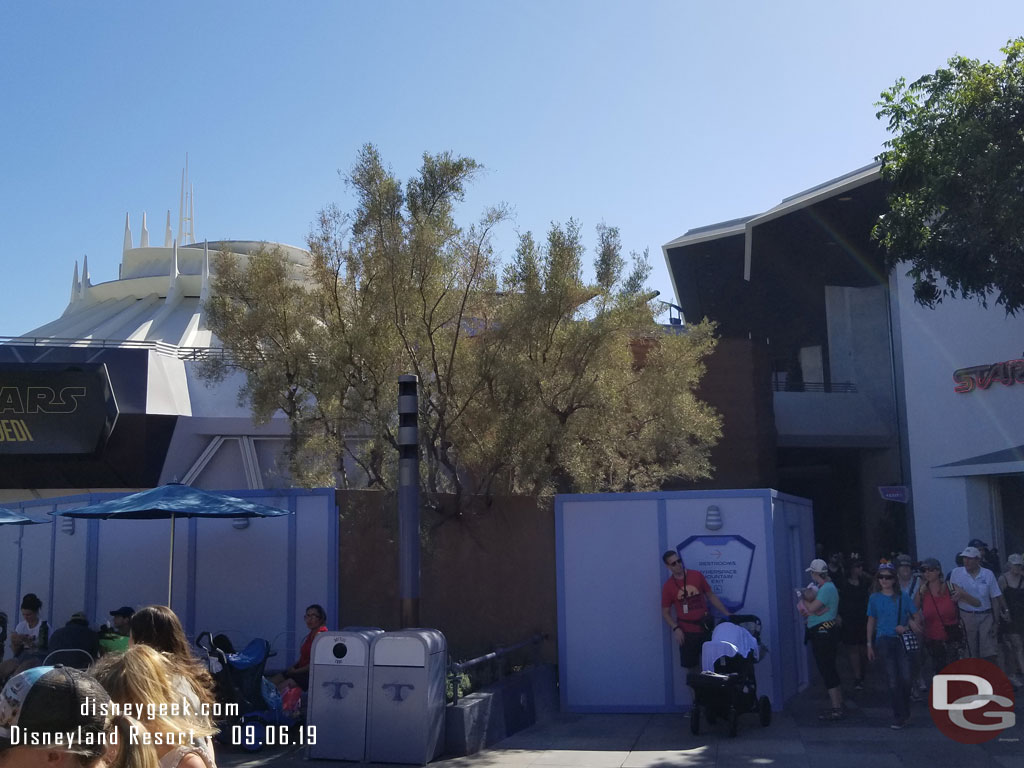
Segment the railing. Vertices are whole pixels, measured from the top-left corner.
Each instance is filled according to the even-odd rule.
[[[838,393],[857,393],[856,384],[848,382],[811,382],[789,381],[773,376],[772,387],[774,392],[815,392]]]
[[[185,360],[228,359],[232,357],[231,353],[221,347],[183,347],[159,341],[116,339],[89,339],[50,337],[0,336],[0,345],[16,345],[46,347],[64,347],[114,349],[144,349],[154,351],[164,356]]]
[[[499,647],[489,653],[466,661],[451,663],[449,667],[449,672],[457,674],[484,663],[496,660],[531,645],[536,645],[535,653],[539,659],[540,644],[546,639],[546,635],[539,632],[530,638],[514,645]],[[459,697],[459,688],[457,679],[453,685],[453,703],[457,704]],[[497,678],[501,677],[500,667]]]

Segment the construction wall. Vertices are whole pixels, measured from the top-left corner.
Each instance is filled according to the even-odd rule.
[[[546,661],[556,660],[556,604],[553,501],[519,497],[500,497],[487,507],[482,500],[473,499],[461,515],[455,517],[451,510],[439,513],[425,509],[421,514],[422,543],[421,568],[421,626],[439,629],[445,634],[454,660],[465,660],[500,646],[517,643],[539,631],[548,635],[542,650]],[[337,626],[375,626],[388,630],[399,629],[397,518],[396,495],[376,492],[339,491],[339,615]],[[439,503],[450,506],[451,497],[441,497]]]

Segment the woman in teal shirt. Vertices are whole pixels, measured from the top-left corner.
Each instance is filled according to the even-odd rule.
[[[829,694],[831,709],[820,715],[819,719],[832,721],[842,719],[844,715],[842,693],[836,663],[840,637],[836,617],[838,612],[839,598],[838,591],[830,579],[827,563],[820,559],[814,559],[807,570],[817,590],[810,588],[803,590],[802,597],[807,615],[807,635],[810,641],[816,664]]]
[[[912,629],[921,631],[917,625],[916,606],[911,596],[897,587],[895,566],[884,559],[880,564],[876,576],[876,591],[870,596],[867,609],[867,653],[869,661],[874,661],[876,655],[883,660],[895,719],[890,728],[901,729],[909,722],[910,710],[911,663],[910,653],[904,648],[901,636]]]

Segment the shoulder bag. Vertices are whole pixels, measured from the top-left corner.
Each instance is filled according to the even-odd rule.
[[[905,652],[910,653],[915,653],[919,651],[920,647],[917,637],[913,630],[908,627],[907,629],[900,637]],[[898,600],[897,615],[897,625],[901,624],[902,612],[902,601],[903,591],[901,590]]]

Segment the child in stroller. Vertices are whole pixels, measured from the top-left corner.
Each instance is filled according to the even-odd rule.
[[[771,703],[767,696],[758,697],[755,670],[754,666],[767,651],[760,643],[761,622],[758,616],[735,614],[715,628],[711,639],[702,645],[702,672],[688,675],[687,683],[694,692],[694,704],[690,714],[691,733],[699,734],[701,716],[713,725],[719,718],[727,721],[729,736],[736,736],[739,714],[758,713],[762,727],[771,723]]]
[[[276,689],[264,676],[265,665],[271,655],[269,642],[257,637],[239,652],[229,652],[230,643],[219,642],[220,636],[213,638],[209,632],[204,632],[196,640],[197,647],[206,654],[208,667],[215,683],[215,696],[225,716],[216,722],[221,731],[217,739],[223,743],[240,742],[240,746],[250,751],[256,751],[262,748],[264,740],[259,735],[266,727],[291,724],[292,720],[284,712],[281,698]],[[232,730],[235,726],[255,726],[256,738],[248,736],[254,731],[246,728],[247,737],[243,742],[233,736]]]

